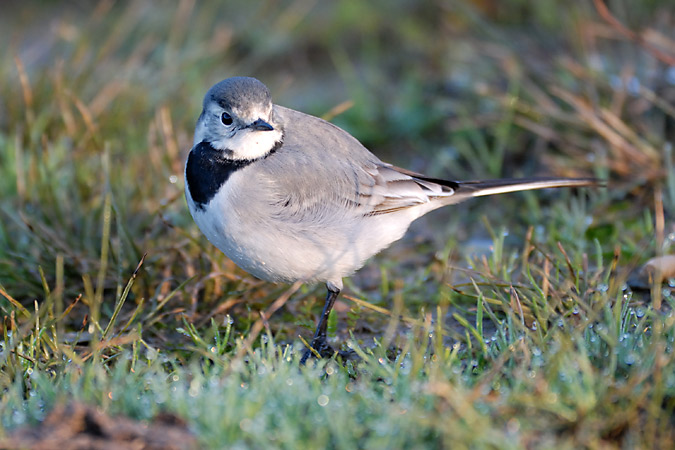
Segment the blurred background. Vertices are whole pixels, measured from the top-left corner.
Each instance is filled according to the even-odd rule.
[[[464,179],[541,175],[596,176],[610,180],[609,188],[573,198],[569,192],[525,194],[483,200],[436,213],[415,224],[409,236],[362,272],[359,287],[381,286],[383,273],[395,278],[444,277],[428,270],[429,263],[466,265],[469,256],[491,252],[493,233],[505,235],[507,245],[519,247],[528,228],[542,242],[561,242],[578,254],[598,245],[610,257],[618,247],[627,263],[672,249],[675,196],[673,157],[675,82],[675,14],[671,1],[564,1],[560,0],[352,1],[321,2],[310,0],[245,2],[149,1],[103,1],[94,2],[7,1],[0,17],[0,282],[5,290],[24,305],[45,295],[45,286],[56,286],[58,296],[68,302],[80,296],[89,304],[120,293],[144,253],[144,276],[135,283],[130,298],[163,308],[169,296],[175,311],[194,316],[203,304],[211,315],[228,295],[244,292],[263,301],[278,295],[233,266],[201,237],[188,214],[183,195],[183,166],[204,93],[213,83],[234,75],[255,76],[268,85],[276,103],[329,119],[354,135],[383,160],[437,177]]]

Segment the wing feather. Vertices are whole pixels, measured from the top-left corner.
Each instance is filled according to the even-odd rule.
[[[280,217],[308,224],[324,224],[364,216],[387,214],[431,203],[423,212],[445,205],[458,203],[469,198],[502,193],[553,187],[573,187],[595,185],[599,184],[597,180],[588,178],[540,178],[458,182],[433,178],[382,162],[345,131],[323,120],[281,107],[275,106],[275,111],[284,121],[287,131],[283,147],[260,162],[261,186],[268,198],[268,203]]]

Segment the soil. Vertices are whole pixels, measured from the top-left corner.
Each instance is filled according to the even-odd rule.
[[[133,420],[123,416],[112,417],[92,407],[79,403],[69,403],[56,406],[45,420],[38,425],[17,430],[5,439],[0,439],[0,449],[69,450],[82,450],[86,449],[99,450],[136,449],[141,450],[158,449],[175,450],[198,449],[197,439],[191,434],[183,420],[172,414],[160,414],[149,423]]]

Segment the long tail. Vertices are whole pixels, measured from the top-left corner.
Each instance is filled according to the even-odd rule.
[[[464,181],[456,182],[458,186],[454,195],[462,199],[521,191],[551,188],[570,187],[599,186],[603,184],[601,181],[593,178],[561,178],[543,177],[541,178],[507,179],[503,179],[480,181]]]
[[[596,186],[604,186],[604,182],[594,178],[558,178],[550,177],[488,180],[484,181],[456,181],[433,178],[391,165],[382,165],[378,170],[378,175],[386,181],[384,192],[380,192],[383,198],[373,209],[369,214],[374,215],[390,213],[413,207],[420,216],[430,211],[446,205],[456,204],[471,198],[512,192],[550,188]]]

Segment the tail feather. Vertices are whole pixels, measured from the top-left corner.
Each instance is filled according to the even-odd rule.
[[[465,181],[457,182],[458,186],[454,195],[458,197],[466,198],[492,195],[520,191],[544,189],[549,188],[572,187],[595,186],[599,186],[603,184],[601,181],[593,178],[563,178],[544,177],[540,178],[504,179],[481,181]]]
[[[409,208],[414,207],[420,216],[430,211],[443,206],[459,203],[471,198],[512,192],[550,188],[594,186],[603,186],[603,182],[594,178],[560,178],[550,177],[488,180],[484,181],[455,181],[432,178],[427,176],[391,165],[378,166],[376,173],[384,182],[374,188],[379,189],[380,198],[379,203],[373,205],[369,215],[387,214]]]

